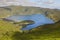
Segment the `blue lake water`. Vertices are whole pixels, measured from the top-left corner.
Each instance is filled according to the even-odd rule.
[[[25,20],[32,20],[36,23],[35,24],[29,25],[24,28],[20,29],[23,30],[29,30],[37,27],[41,25],[48,24],[53,24],[55,22],[53,20],[47,17],[43,14],[35,14],[31,15],[23,15],[25,16],[22,15],[18,16],[20,15],[11,16],[6,19],[8,19],[13,20],[17,22],[20,21],[18,22]]]

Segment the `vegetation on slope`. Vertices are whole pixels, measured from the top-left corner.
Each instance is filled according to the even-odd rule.
[[[29,32],[21,33],[21,30],[20,29],[22,26],[19,26],[6,21],[0,20],[0,40],[60,40],[60,36],[59,35],[60,35],[60,22],[59,23],[53,24],[52,25],[43,25],[43,26],[40,26],[38,28],[31,30]],[[8,9],[5,8],[0,8],[0,18],[4,18],[4,17],[7,17],[12,15],[23,15],[24,14],[24,15],[28,15],[29,14],[30,15],[30,14],[35,14],[35,13],[44,13],[45,11],[48,11],[48,13],[55,13],[55,15],[58,15],[59,18],[59,15],[60,15],[60,10],[57,10],[57,9],[44,9],[44,8],[38,8],[39,7],[35,8],[35,7],[22,7],[22,6],[18,6],[18,7],[16,6],[14,7],[14,6],[8,7]],[[10,9],[10,10],[9,9]]]
[[[58,15],[60,14],[60,10],[56,9],[50,9],[37,7],[28,7],[24,6],[26,7],[22,6],[9,6],[7,7],[1,7],[0,10],[0,17],[1,15],[0,19],[2,17],[6,17],[10,15],[10,16],[13,15],[28,15],[38,13],[43,13],[47,11],[48,13],[52,13]]]
[[[23,33],[19,32],[22,30],[19,30],[21,26],[20,27],[11,23],[4,21],[0,20],[0,40],[60,40],[60,35],[59,37],[60,33],[60,22],[55,24],[49,25],[38,26],[40,27],[35,29],[34,29],[28,32]]]
[[[7,38],[9,38],[13,34],[13,32],[15,32],[15,31],[21,31],[19,30],[20,28],[19,26],[13,24],[6,21],[2,21],[2,20],[0,20],[0,40],[8,40]],[[10,40],[10,39],[9,40]]]

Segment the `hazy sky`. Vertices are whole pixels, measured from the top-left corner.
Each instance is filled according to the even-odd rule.
[[[55,8],[60,9],[60,0],[0,0],[0,6],[10,5],[14,4],[12,5],[16,5],[29,6],[34,6],[38,7],[51,8]]]

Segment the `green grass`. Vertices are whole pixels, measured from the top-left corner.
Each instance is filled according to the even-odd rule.
[[[60,16],[60,10],[56,9],[50,9],[46,8],[34,7],[30,7],[24,6],[26,7],[22,6],[9,6],[5,8],[1,8],[0,9],[0,18],[9,16],[14,15],[29,15],[39,13],[40,14],[41,13],[45,13],[47,10],[48,13],[52,13],[57,15]],[[8,10],[6,8],[8,8],[12,10]],[[27,11],[26,12],[26,10],[27,10]]]
[[[12,34],[13,34],[13,32],[15,32],[15,31],[21,31],[19,30],[20,27],[18,27],[17,25],[15,25],[6,21],[2,21],[2,20],[0,20],[0,40],[6,40],[6,39],[8,40],[9,39],[10,40],[10,38],[9,37],[11,37]],[[7,38],[8,38],[8,39]]]
[[[30,31],[29,32],[21,33],[21,32],[20,28],[23,26],[18,26],[6,21],[0,20],[0,40],[60,40],[60,22],[55,24],[49,25],[44,25],[39,27],[41,28],[37,28]],[[20,7],[16,7],[12,6],[14,7],[8,7],[12,9],[11,11],[8,11],[2,8],[0,8],[0,18],[7,17],[9,15],[14,15],[12,14],[16,15],[17,12],[18,14],[18,15],[22,13],[22,15],[25,14],[23,15],[30,13],[32,14],[37,13],[43,13],[48,10],[49,13],[52,13],[50,12],[55,13],[58,15],[60,15],[56,13],[60,13],[60,10],[54,9],[56,10],[51,9],[47,9],[39,8],[29,7],[31,8],[26,7],[22,7],[18,6]],[[25,9],[28,9],[28,11],[25,11]]]
[[[42,28],[37,28],[28,32],[29,33],[25,32],[27,33],[23,33],[19,32],[22,30],[19,30],[21,26],[20,27],[11,23],[4,21],[0,20],[0,40],[60,40],[60,23],[53,24],[51,25],[45,25],[40,27]]]

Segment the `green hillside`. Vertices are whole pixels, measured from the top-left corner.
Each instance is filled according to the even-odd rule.
[[[43,13],[47,11],[48,13],[52,13],[58,15],[60,14],[60,10],[56,9],[50,9],[46,8],[34,7],[28,7],[24,6],[26,7],[22,6],[8,6],[6,7],[0,7],[0,15],[1,17],[6,16],[13,15],[27,15],[39,13]],[[4,16],[2,16],[2,15],[3,15]]]
[[[22,32],[22,30],[19,30],[23,27],[21,26],[19,26],[7,21],[1,20],[0,21],[0,40],[60,40],[60,22],[58,22],[54,24],[46,25],[40,26],[37,28],[33,29],[29,31],[26,31]],[[60,10],[54,9],[50,9],[44,8],[46,9],[42,8],[34,7],[29,7],[15,6],[10,6],[8,7],[4,7],[0,8],[0,18],[3,18],[8,17],[12,15],[29,15],[37,13],[45,13],[47,10],[48,12],[49,13],[54,13],[52,14],[55,15],[56,15],[56,16],[53,17],[53,19],[54,17],[55,19],[57,15],[58,20],[59,19],[60,19],[59,15],[60,17]],[[49,17],[52,17],[51,15],[50,14],[49,15]]]
[[[24,32],[26,33],[21,33],[23,32],[19,29],[23,26],[18,26],[8,22],[0,20],[0,40],[60,40],[60,35],[59,37],[60,33],[60,22],[55,24],[50,25],[46,25],[40,26],[38,28],[28,31],[30,32],[26,31]]]

